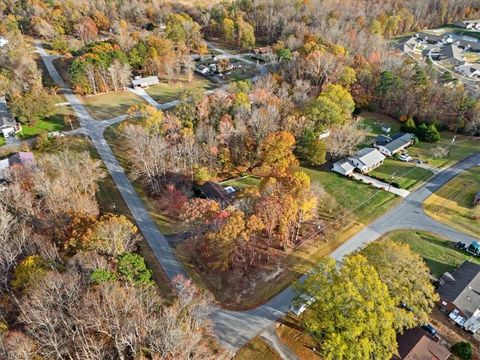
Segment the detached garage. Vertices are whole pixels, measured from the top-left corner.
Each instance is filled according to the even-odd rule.
[[[355,166],[347,159],[343,159],[333,164],[332,170],[342,175],[346,176],[350,176],[353,172],[355,168]]]

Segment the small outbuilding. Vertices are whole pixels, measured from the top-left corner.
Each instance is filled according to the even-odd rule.
[[[155,85],[160,83],[160,82],[157,76],[150,76],[142,78],[141,76],[136,76],[132,81],[133,88],[134,87],[147,88],[150,86]]]
[[[355,166],[347,159],[342,159],[342,160],[335,162],[332,167],[332,170],[344,176],[349,176],[354,172],[355,168]]]

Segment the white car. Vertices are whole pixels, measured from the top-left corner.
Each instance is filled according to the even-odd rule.
[[[410,162],[412,161],[412,157],[409,154],[405,153],[404,154],[400,154],[399,157],[400,160],[406,162]]]
[[[305,294],[301,294],[300,298],[302,301],[302,303],[296,306],[292,304],[290,311],[297,316],[301,315],[310,305],[316,301],[317,300],[313,297]]]

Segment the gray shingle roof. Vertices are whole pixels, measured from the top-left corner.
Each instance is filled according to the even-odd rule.
[[[415,136],[413,134],[409,133],[398,133],[391,137],[391,141],[384,145],[383,145],[388,151],[393,152],[414,140]]]
[[[445,45],[440,51],[440,56],[445,59],[450,59],[452,58],[459,61],[463,61],[464,60],[463,55],[460,48],[456,45]]]
[[[458,267],[452,275],[455,280],[446,282],[438,290],[441,299],[443,299],[453,303],[459,310],[469,317],[480,307],[480,265],[466,261]]]
[[[377,164],[385,159],[385,156],[378,151],[377,149],[368,147],[360,150],[355,154],[350,157],[356,159],[368,167],[370,167],[376,164]]]
[[[5,97],[6,96],[2,96],[1,98],[0,96],[0,128],[4,126],[16,126],[16,122],[15,121],[9,112]]]

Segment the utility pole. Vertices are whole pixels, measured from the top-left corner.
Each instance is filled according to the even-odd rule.
[[[395,177],[396,173],[397,172],[393,172],[393,174],[391,176],[389,184],[388,191],[392,190],[391,189],[392,183]]]

